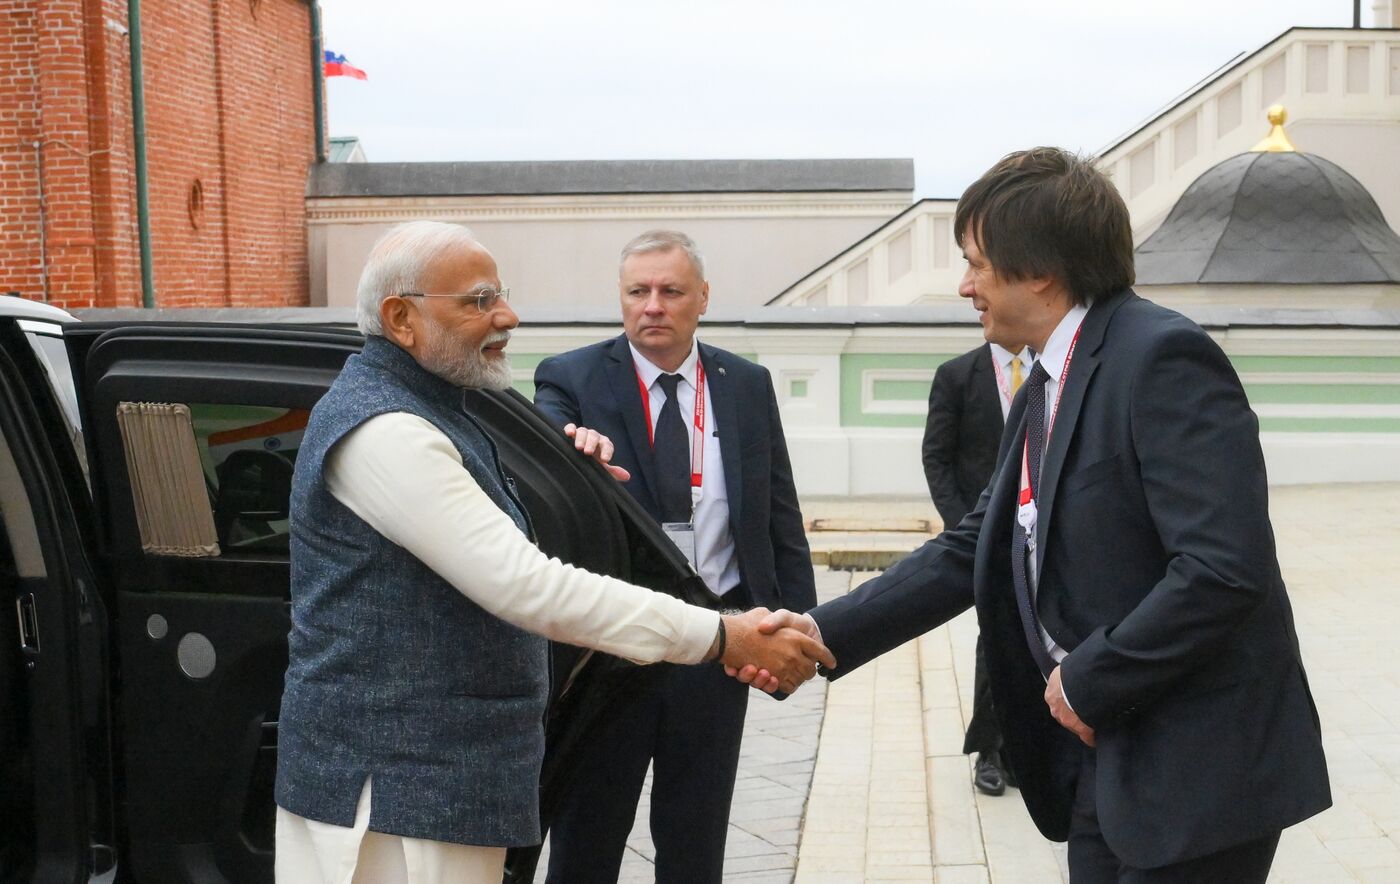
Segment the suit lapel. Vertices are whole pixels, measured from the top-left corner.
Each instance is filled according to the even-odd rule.
[[[982,410],[986,411],[986,419],[989,423],[994,416],[998,434],[1004,425],[1001,410],[1001,391],[997,381],[997,376],[990,347],[984,344],[979,353],[979,357],[973,361],[970,382],[974,390],[980,391],[979,400],[982,404]]]
[[[635,365],[625,336],[621,336],[614,341],[609,353],[611,361],[607,368],[607,376],[631,445],[636,455],[635,460],[642,476],[632,478],[632,482],[642,481],[647,495],[652,501],[654,511],[659,511],[659,503],[655,501],[654,460]]]
[[[1037,574],[1042,574],[1050,524],[1053,518],[1055,497],[1070,443],[1076,431],[1086,391],[1093,375],[1100,363],[1099,352],[1109,320],[1116,309],[1126,300],[1123,292],[1093,304],[1083,321],[1078,341],[1071,356],[1069,370],[1059,397],[1059,406],[1050,429],[1050,439],[1041,469],[1040,492],[1037,502],[1036,553]]]
[[[736,398],[733,394],[732,385],[721,357],[714,349],[701,343],[698,347],[701,361],[705,369],[705,379],[711,393],[711,402],[716,414],[716,427],[719,431],[720,450],[723,462],[730,520],[732,530],[738,531],[742,484],[741,477],[740,441],[741,436]],[[708,426],[706,432],[713,432]]]
[[[992,479],[992,491],[988,503],[978,547],[979,571],[986,574],[991,555],[997,555],[1009,564],[1012,530],[1020,530],[1015,517],[1016,500],[1019,486],[1021,457],[1026,429],[1024,407],[1018,411],[1014,408],[1007,418],[1017,424],[1015,439]]]

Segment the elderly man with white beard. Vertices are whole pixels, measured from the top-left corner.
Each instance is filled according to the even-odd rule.
[[[755,628],[767,611],[725,616],[548,558],[531,543],[528,516],[501,468],[493,440],[465,408],[462,388],[504,389],[511,380],[505,349],[517,321],[491,255],[461,226],[418,221],[394,228],[373,247],[359,284],[357,310],[366,342],[313,411],[297,459],[291,502],[292,621],[289,664],[280,721],[276,874],[279,884],[500,882],[506,847],[539,843],[538,780],[544,747],[543,720],[548,688],[548,638],[644,662],[754,664],[771,671],[789,690],[815,673],[815,662],[836,663],[820,644],[795,631],[762,637]]]

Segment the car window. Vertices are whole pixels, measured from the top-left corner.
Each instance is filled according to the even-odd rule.
[[[293,465],[309,418],[309,410],[261,406],[193,403],[188,406],[221,549],[229,551],[287,552],[289,531],[288,512]]]
[[[152,555],[207,558],[242,553],[286,555],[289,543],[289,503],[293,466],[310,413],[305,409],[217,403],[120,402],[116,411],[142,549]]]
[[[76,392],[72,373],[62,335],[61,326],[49,322],[25,321],[20,324],[39,361],[45,370],[48,382],[54,393],[54,397],[60,404],[74,450],[86,479],[88,474],[88,467]]]

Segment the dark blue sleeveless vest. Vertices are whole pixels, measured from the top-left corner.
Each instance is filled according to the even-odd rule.
[[[276,800],[280,806],[301,817],[342,826],[352,825],[362,785],[373,776],[371,830],[417,838],[484,846],[513,846],[539,843],[538,791],[549,667],[547,642],[484,611],[403,548],[385,539],[329,493],[323,475],[326,453],[351,430],[380,413],[404,412],[426,418],[448,437],[485,493],[528,534],[528,518],[501,471],[494,443],[463,408],[463,391],[422,369],[409,354],[381,336],[370,336],[314,410],[297,456],[291,498],[291,651],[280,718]],[[469,555],[473,538],[463,537],[462,551]]]

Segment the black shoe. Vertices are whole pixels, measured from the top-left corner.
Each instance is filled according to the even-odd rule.
[[[983,753],[978,755],[974,768],[973,781],[975,788],[985,794],[993,796],[999,796],[1004,794],[1006,787],[1006,783],[995,753]]]

